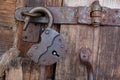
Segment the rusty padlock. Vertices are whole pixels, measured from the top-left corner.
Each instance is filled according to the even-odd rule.
[[[49,19],[48,27],[46,28],[45,29],[41,35],[40,38],[41,36],[41,40],[40,42],[33,45],[32,46],[29,50],[28,53],[29,57],[36,63],[42,65],[50,65],[56,63],[57,61],[65,56],[65,49],[64,40],[62,36],[56,31],[52,29],[53,21],[53,17],[51,13],[47,8],[41,7],[36,7],[35,9],[34,7],[31,11],[32,13],[39,12],[45,13]],[[29,20],[29,18],[27,18],[25,19],[28,20],[28,22],[27,20],[26,22],[23,30],[25,30],[29,21]]]

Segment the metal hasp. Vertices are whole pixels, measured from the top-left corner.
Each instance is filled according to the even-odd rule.
[[[54,19],[53,24],[83,24],[92,25],[96,27],[101,26],[120,26],[120,9],[111,9],[106,7],[102,7],[99,3],[99,1],[95,1],[90,5],[92,6],[86,7],[87,6],[71,7],[46,7],[52,14],[52,15]],[[32,13],[32,9],[35,7],[24,7],[16,9],[15,14],[15,18],[20,21],[24,21],[24,22],[28,21],[25,26],[27,25],[28,25],[28,27],[25,31],[25,29],[24,30],[22,34],[22,38],[24,41],[31,42],[38,42],[39,40],[39,34],[40,36],[42,32],[41,23],[47,23],[49,22],[48,17],[44,15],[44,14],[40,12],[36,12]],[[41,24],[39,25],[35,26],[37,25],[34,24]],[[30,23],[29,25],[27,24]],[[27,27],[23,27],[25,28]]]
[[[88,50],[85,48],[81,48],[80,55],[80,59],[81,63],[85,65],[87,69],[88,76],[88,80],[94,80],[93,68],[92,65],[89,60],[90,54],[89,50]]]
[[[106,7],[102,7],[99,3],[99,1],[94,1],[91,5],[90,7],[83,6],[75,7],[45,7],[50,10],[50,11],[53,15],[54,20],[53,24],[87,24],[89,25],[93,24],[95,26],[103,25],[103,26],[107,25],[108,26],[120,26],[120,9],[111,9]],[[41,15],[43,14],[35,13],[29,13],[29,11],[34,7],[24,7],[16,9],[15,14],[16,19],[20,21],[24,21],[25,16],[29,16],[31,17],[30,22],[37,23],[48,23],[48,18],[44,16]]]

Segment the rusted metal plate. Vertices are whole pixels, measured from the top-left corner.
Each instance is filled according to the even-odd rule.
[[[73,7],[47,7],[53,15],[54,19],[54,22],[52,23],[59,24],[69,24],[67,23],[73,24],[77,24],[77,15],[76,17],[77,12],[77,8]],[[22,8],[18,8],[15,13],[15,16],[17,20],[22,21],[24,20],[24,15],[23,17],[21,13],[24,11],[29,11],[33,8],[31,7],[24,7]],[[36,18],[31,18],[30,22],[41,23],[48,23],[48,18],[46,17],[34,17]]]
[[[91,17],[90,16],[91,8],[87,7],[79,7],[78,10],[78,23],[83,24],[91,24]]]
[[[1,29],[0,32],[0,57],[5,51],[9,50],[9,47],[10,49],[13,45],[14,41],[14,35],[15,33],[11,30],[5,30]]]
[[[40,35],[42,31],[41,27],[40,29],[40,24],[34,25],[36,24],[30,23],[29,23],[28,27],[25,32],[24,30],[22,33],[22,38],[24,41],[33,42],[38,42]]]
[[[92,20],[91,13],[91,7],[85,7],[81,6],[79,7],[45,7],[48,8],[50,10],[53,15],[54,19],[54,22],[52,23],[57,24],[79,24],[77,23],[84,24],[92,24],[91,18]],[[112,26],[110,25],[120,26],[120,10],[118,9],[112,9],[104,7],[102,7],[102,16],[101,14],[102,18],[100,26],[101,25],[108,25]],[[21,7],[23,8],[18,8],[15,13],[15,16],[17,20],[22,21],[24,20],[24,16],[23,16],[20,14],[24,11],[28,11],[32,9],[32,7]],[[33,16],[30,21],[30,22],[41,23],[47,23],[48,21],[47,17],[41,17],[35,18],[37,17],[33,18]]]
[[[102,15],[102,20],[101,24],[104,25],[109,25],[116,26],[120,26],[120,10],[118,9],[112,9],[104,7],[102,9],[103,14]]]
[[[37,43],[33,45],[32,46],[29,50],[28,53],[29,57],[36,63],[40,64],[41,65],[50,65],[56,63],[57,61],[65,56],[65,49],[64,40],[62,36],[57,32],[54,30],[50,28],[48,28],[42,33],[41,38],[41,42]]]

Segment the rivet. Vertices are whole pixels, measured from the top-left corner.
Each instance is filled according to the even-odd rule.
[[[28,37],[27,36],[23,36],[23,39],[27,39]]]
[[[46,30],[45,33],[48,34],[49,34],[49,30]]]
[[[59,43],[60,42],[63,40],[59,39]]]
[[[33,48],[38,49],[38,47],[36,46]]]
[[[61,48],[64,48],[63,44],[62,46],[61,44]]]

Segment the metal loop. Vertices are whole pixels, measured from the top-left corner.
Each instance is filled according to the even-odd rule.
[[[37,13],[29,13],[28,11],[24,11],[21,13],[23,16],[36,17],[41,17],[42,15],[43,14]]]
[[[32,13],[40,12],[44,13],[48,16],[49,20],[48,25],[49,28],[52,28],[53,22],[53,17],[51,13],[47,8],[41,7],[36,7],[32,9],[28,12],[31,14]],[[25,23],[24,27],[23,28],[24,32],[25,31],[27,27],[30,20],[30,16],[26,16],[24,21]]]
[[[47,13],[47,15],[49,19],[48,27],[51,28],[52,28],[53,21],[53,17],[51,13],[47,8],[41,7],[36,7],[32,9],[29,13],[42,12],[44,12],[46,15]]]

